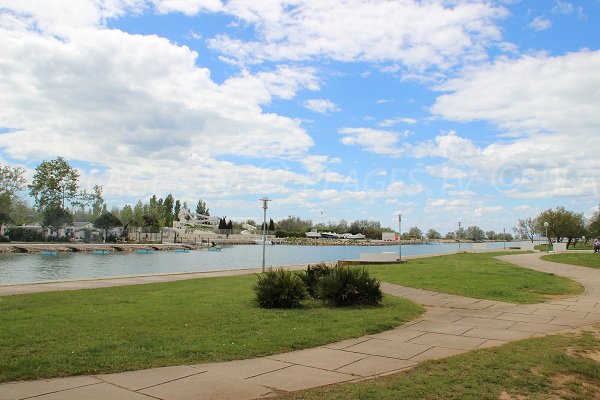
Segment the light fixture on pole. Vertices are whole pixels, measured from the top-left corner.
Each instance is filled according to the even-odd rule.
[[[399,232],[399,238],[398,236],[399,246],[399,262],[403,261],[402,260],[401,241],[402,232],[401,234],[401,215],[402,214],[398,213]]]
[[[546,252],[549,252],[550,242],[548,235],[548,230],[549,224],[548,222],[544,222],[545,231],[546,239]]]
[[[459,220],[458,225],[458,229],[457,233],[458,241],[458,246],[459,252],[461,249],[460,237],[461,229],[461,223]]]
[[[259,200],[263,202],[263,209],[264,213],[263,218],[263,236],[262,263],[262,271],[264,274],[265,270],[265,256],[266,234],[266,211],[268,207],[268,201],[272,201],[266,197],[264,197]]]

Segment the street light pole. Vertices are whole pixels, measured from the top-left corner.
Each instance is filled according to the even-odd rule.
[[[401,215],[399,212],[398,216],[399,230],[399,239],[398,237],[399,243],[399,259],[400,263],[402,260],[401,243]]]
[[[262,260],[262,271],[264,274],[265,270],[265,256],[266,234],[266,211],[268,207],[268,201],[272,201],[266,197],[264,197],[260,199],[263,203],[263,209],[264,213],[263,218],[263,239]]]
[[[545,231],[546,239],[546,251],[548,254],[549,250],[549,246],[550,244],[549,242],[548,231],[549,224],[548,222],[544,222]]]

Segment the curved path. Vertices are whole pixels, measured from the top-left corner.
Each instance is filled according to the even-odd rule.
[[[73,377],[27,382],[0,384],[0,400],[33,398],[41,400],[98,399],[161,399],[165,400],[204,399],[252,399],[266,397],[284,391],[292,391],[335,383],[352,381],[395,372],[412,367],[423,360],[446,357],[479,348],[501,345],[506,342],[583,326],[600,322],[600,270],[542,261],[539,254],[501,255],[500,259],[528,268],[569,277],[585,285],[586,291],[578,296],[532,305],[517,305],[495,301],[468,298],[384,283],[382,287],[386,293],[405,297],[427,307],[427,311],[422,317],[396,329],[311,349],[254,359],[221,363],[169,367],[104,375]]]

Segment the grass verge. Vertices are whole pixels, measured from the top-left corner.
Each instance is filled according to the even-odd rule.
[[[548,296],[575,294],[583,291],[583,287],[574,281],[551,274],[521,268],[509,263],[498,260],[495,256],[508,254],[504,252],[497,253],[462,253],[433,257],[413,259],[403,265],[391,265],[369,266],[370,271],[379,279],[386,282],[424,289],[476,298],[495,300],[516,303],[536,303],[544,301]]]
[[[493,400],[542,399],[577,399],[592,400],[600,398],[600,330],[595,328],[581,334],[557,335],[519,341],[495,348],[479,350],[440,360],[426,362],[406,372],[353,384],[344,384],[314,389],[280,397],[278,399],[332,400],[361,399],[461,399]]]
[[[255,276],[235,276],[112,288],[31,294],[0,297],[0,381],[33,379],[82,374],[104,373],[190,363],[213,362],[248,358],[312,347],[335,341],[390,329],[418,316],[424,310],[408,300],[386,296],[381,307],[330,308],[311,301],[303,308],[291,310],[265,310],[255,306],[252,288]]]
[[[542,256],[542,259],[548,261],[567,264],[587,267],[592,268],[600,268],[600,254],[592,253],[562,253],[560,254],[553,254]]]

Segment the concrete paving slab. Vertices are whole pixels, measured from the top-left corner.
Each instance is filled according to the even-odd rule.
[[[467,352],[467,350],[441,347],[434,347],[412,358],[411,361],[419,362],[434,359],[440,359]]]
[[[426,332],[432,332],[439,333],[452,334],[459,335],[473,328],[476,325],[463,324],[461,319],[460,323],[452,323],[432,321],[423,321],[413,325],[411,325],[410,330],[416,330]]]
[[[293,391],[348,381],[357,378],[349,374],[346,374],[302,366],[294,366],[280,370],[265,374],[246,380],[248,383],[286,391]]]
[[[241,360],[218,363],[204,364],[193,366],[217,375],[228,376],[240,379],[244,379],[256,376],[262,374],[275,371],[284,368],[290,367],[292,364],[287,363],[266,358],[259,358],[255,359]]]
[[[331,349],[340,350],[361,343],[370,339],[370,337],[359,337],[361,338],[350,339],[325,345],[321,347],[323,347]]]
[[[510,312],[505,312],[507,313],[503,313],[495,318],[502,320],[506,320],[518,322],[542,323],[546,323],[550,322],[553,318],[552,316],[539,315],[525,314],[514,313]],[[550,311],[559,312],[556,310],[548,310]]]
[[[585,313],[594,312],[600,312],[600,308],[593,306],[587,305],[583,306],[577,305],[573,305],[571,306],[567,306],[566,310],[564,311],[568,311],[587,312]]]
[[[85,386],[35,397],[35,400],[104,400],[108,399],[113,400],[152,400],[147,396],[106,383],[100,383],[95,385]]]
[[[545,303],[539,303],[541,304],[536,304],[535,307],[536,309],[540,309],[559,310],[564,310],[569,306],[561,304]]]
[[[26,398],[34,397],[49,393],[57,392],[69,389],[102,383],[94,377],[86,376],[81,377],[72,377],[43,380],[30,381],[12,382],[0,384],[0,400],[18,400]]]
[[[467,317],[463,318],[456,323],[467,325],[474,327],[480,327],[501,329],[505,329],[515,324],[515,321],[503,320],[489,318]]]
[[[173,367],[167,367],[150,369],[127,372],[111,374],[97,375],[96,377],[102,381],[135,391],[167,382],[206,372],[189,366],[175,366]]]
[[[487,339],[492,339],[510,341],[524,339],[533,336],[533,333],[529,332],[508,330],[503,330],[487,328],[481,328],[477,327],[465,333],[464,335],[469,337]]]
[[[542,316],[558,317],[571,318],[579,318],[583,319],[588,313],[587,311],[585,312],[581,311],[555,310],[540,309],[535,311],[533,315]]]
[[[510,330],[518,331],[522,331],[536,333],[545,333],[556,332],[570,328],[564,325],[546,324],[541,324],[522,322],[518,322],[514,324],[516,325],[511,326]]]
[[[588,313],[584,319],[590,321],[600,321],[600,313]]]
[[[433,346],[424,345],[413,343],[373,339],[348,348],[345,350],[362,354],[373,355],[407,360]]]
[[[149,388],[138,392],[150,396],[155,399],[168,400],[200,400],[204,399],[219,400],[228,400],[253,399],[271,394],[271,390],[259,384],[246,380],[223,376],[208,372],[198,375],[196,375]],[[104,398],[114,400],[108,396]],[[143,398],[147,400],[148,396]]]
[[[447,315],[452,316],[467,317],[490,318],[495,318],[501,314],[506,311],[506,307],[503,307],[502,310],[497,309],[475,310],[459,309],[455,309]]]
[[[471,337],[433,333],[429,333],[427,334],[413,339],[409,342],[423,345],[444,347],[465,350],[470,350],[485,342],[485,339]]]
[[[401,329],[392,330],[369,336],[370,338],[377,339],[394,341],[405,342],[411,339],[419,336],[425,333],[420,330],[416,330],[412,328],[413,325],[409,326],[409,327]]]
[[[509,343],[508,341],[499,340],[493,339],[489,339],[491,340],[488,340],[483,343],[476,348],[477,349],[487,348],[496,347]]]
[[[552,319],[551,324],[558,325],[564,325],[570,327],[576,327],[583,326],[590,323],[591,321],[587,319],[583,318],[575,318],[560,317]]]
[[[337,372],[364,377],[386,374],[411,367],[417,364],[417,362],[376,356],[368,356],[356,362],[343,367],[336,370]]]
[[[330,349],[322,347],[269,356],[268,358],[273,360],[282,361],[288,363],[318,368],[330,370],[334,370],[341,367],[364,358],[364,355],[346,351]]]

